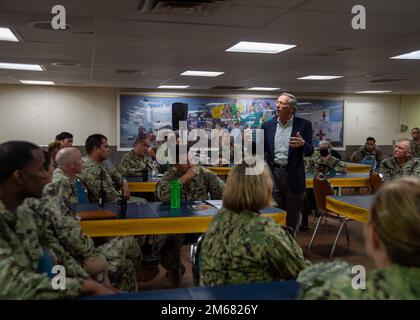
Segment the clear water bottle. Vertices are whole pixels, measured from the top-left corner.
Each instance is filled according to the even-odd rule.
[[[153,179],[157,178],[158,172],[158,166],[156,161],[153,161],[152,166],[152,175],[151,173],[152,178],[155,178]]]

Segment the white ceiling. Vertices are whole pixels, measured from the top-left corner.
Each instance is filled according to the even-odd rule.
[[[420,60],[389,60],[390,56],[420,49],[420,0],[231,0],[211,17],[141,13],[142,0],[0,0],[0,26],[10,27],[23,41],[17,43],[0,41],[0,62],[10,62],[40,64],[47,70],[42,72],[26,71],[0,70],[0,83],[18,84],[20,80],[53,80],[57,85],[96,86],[143,89],[154,89],[161,85],[190,85],[189,89],[210,91],[213,86],[257,86],[278,87],[292,92],[309,93],[352,93],[363,90],[390,90],[399,94],[420,94]],[[274,55],[224,52],[239,41],[251,41],[296,44],[296,48]],[[45,30],[34,28],[32,23],[52,20],[51,8],[56,4],[64,5],[67,11],[67,23],[72,27],[65,31]],[[356,4],[364,5],[367,11],[367,30],[353,30],[351,26],[351,7]],[[188,70],[199,70],[222,71],[226,73],[216,78],[183,77],[178,74]],[[310,74],[322,74],[343,75],[342,79],[327,81],[304,81],[295,79]],[[116,69],[143,70],[138,74],[115,74]],[[383,79],[407,79],[396,82],[371,83]],[[335,50],[342,47],[351,49],[345,53],[333,54]],[[76,66],[55,66],[51,63],[72,63]]]

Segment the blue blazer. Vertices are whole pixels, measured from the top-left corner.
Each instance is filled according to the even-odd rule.
[[[305,177],[304,156],[310,156],[314,153],[314,148],[312,144],[312,125],[310,121],[300,118],[295,116],[293,121],[292,136],[295,136],[298,131],[305,141],[304,147],[294,148],[289,147],[288,160],[288,167],[287,169],[292,191],[296,193],[301,193],[305,191],[306,186]],[[266,160],[269,166],[272,167],[274,162],[274,143],[277,126],[277,118],[274,118],[263,125],[264,135],[264,149],[266,156]]]

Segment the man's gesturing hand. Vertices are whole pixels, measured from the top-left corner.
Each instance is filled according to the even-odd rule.
[[[302,147],[305,143],[305,141],[300,134],[299,130],[296,135],[296,137],[291,137],[289,141],[289,146],[293,148]]]

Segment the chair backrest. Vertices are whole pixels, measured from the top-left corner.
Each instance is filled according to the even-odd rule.
[[[47,248],[43,246],[42,245],[43,253],[43,254],[40,259],[38,264],[37,273],[47,273],[48,277],[51,278],[53,277],[52,270],[53,266],[56,264],[55,261],[56,260],[52,251]]]
[[[377,172],[371,171],[369,175],[369,181],[370,185],[371,193],[375,193],[379,190],[383,183],[383,180],[381,174]]]
[[[317,206],[318,210],[323,211],[327,210],[326,209],[326,197],[329,195],[334,195],[334,190],[331,185],[329,180],[325,178],[316,176],[313,179],[313,189],[315,196]]]
[[[190,253],[190,257],[192,262],[192,270],[194,285],[198,286],[199,285],[200,267],[200,256],[202,243],[205,235],[206,234],[202,234],[198,239],[196,243],[192,244]]]
[[[376,158],[374,156],[370,155],[369,155],[362,159],[361,164],[368,165],[372,166],[371,167],[371,170],[376,170],[377,164]]]
[[[88,204],[90,203],[88,199],[87,190],[84,185],[83,185],[79,179],[76,179],[75,183],[74,183],[76,191],[77,199],[78,204]]]
[[[154,194],[155,201],[161,201],[160,196],[159,198],[159,194],[160,188],[161,180],[159,179],[156,184],[156,186]]]

